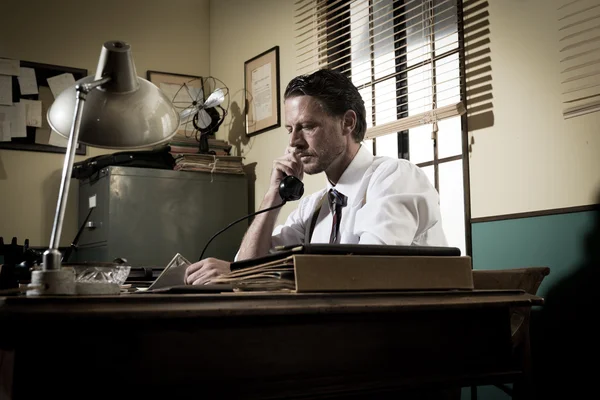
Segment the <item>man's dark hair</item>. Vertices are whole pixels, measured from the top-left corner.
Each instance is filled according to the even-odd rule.
[[[349,78],[343,74],[329,69],[322,69],[310,74],[297,76],[290,81],[284,93],[284,99],[304,95],[315,97],[328,115],[342,117],[348,110],[352,110],[356,113],[357,119],[353,135],[354,140],[359,143],[363,140],[366,130],[366,112],[363,99],[355,86]]]

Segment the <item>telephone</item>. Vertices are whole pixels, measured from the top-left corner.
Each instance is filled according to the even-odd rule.
[[[279,192],[280,196],[284,202],[291,201],[299,200],[304,193],[304,186],[301,180],[294,176],[288,175],[283,178],[280,183],[279,188]]]

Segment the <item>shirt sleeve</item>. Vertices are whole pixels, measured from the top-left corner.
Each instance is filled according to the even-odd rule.
[[[300,200],[298,207],[291,212],[287,218],[284,224],[276,226],[272,235],[272,247],[294,244],[299,244],[304,242],[305,237],[310,217],[310,198],[308,197]]]
[[[360,239],[359,244],[411,245],[417,237],[423,234],[440,220],[439,199],[438,194],[422,170],[413,164],[398,160],[382,164],[374,170],[367,189],[364,206],[356,213],[355,233]]]

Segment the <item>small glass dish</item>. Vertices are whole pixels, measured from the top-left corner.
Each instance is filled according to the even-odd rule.
[[[75,279],[77,283],[113,283],[119,285],[123,285],[129,275],[131,269],[130,265],[107,262],[82,262],[80,263],[71,263],[63,264],[63,267],[72,268],[75,273]]]

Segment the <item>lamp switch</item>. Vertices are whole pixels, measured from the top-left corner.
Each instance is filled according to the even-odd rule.
[[[96,207],[96,195],[94,195],[89,197],[89,207],[90,209]]]

